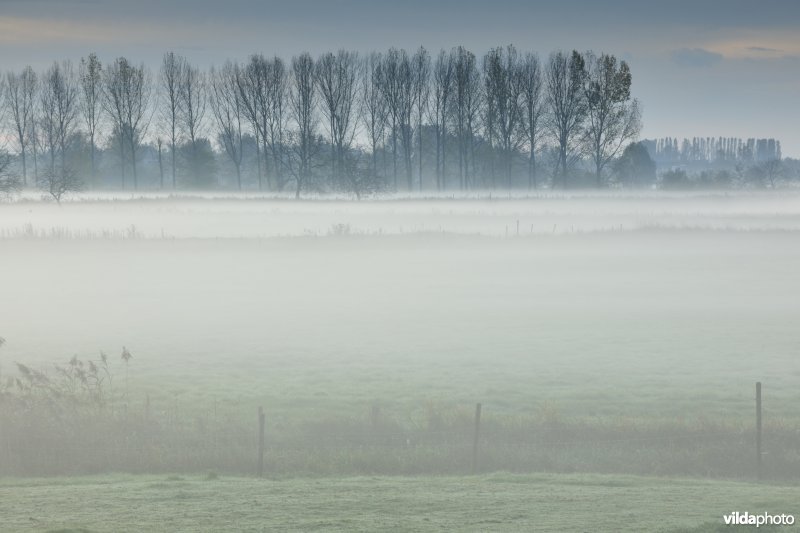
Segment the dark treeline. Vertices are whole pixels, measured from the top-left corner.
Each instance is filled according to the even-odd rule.
[[[658,185],[666,189],[709,188],[775,188],[784,184],[795,183],[800,175],[800,161],[782,157],[780,141],[770,138],[696,137],[689,139],[667,138],[644,140],[639,143],[646,151],[659,171]]]
[[[681,140],[677,138],[668,137],[641,141],[647,148],[652,158],[659,164],[674,164],[696,162],[712,163],[719,162],[733,162],[749,164],[763,162],[782,158],[780,141],[773,138],[756,139],[752,138],[744,139],[733,137],[694,137],[690,139],[685,138]]]
[[[121,57],[105,63],[92,53],[75,64],[64,60],[39,73],[29,67],[2,77],[3,138],[7,139],[2,168],[6,186],[42,186],[55,197],[75,188],[224,188],[281,191],[346,191],[358,195],[378,190],[425,190],[605,186],[613,179],[612,164],[641,128],[639,105],[631,95],[632,76],[628,65],[612,55],[557,51],[545,58],[508,46],[495,48],[480,57],[462,47],[431,54],[423,48],[359,54],[343,50],[313,57],[306,53],[287,59],[254,54],[243,62],[230,61],[204,71],[177,54],[167,52],[157,70]]]

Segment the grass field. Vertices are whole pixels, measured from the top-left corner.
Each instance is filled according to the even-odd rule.
[[[591,475],[513,475],[500,473],[486,476],[450,477],[371,477],[262,480],[208,476],[128,476],[122,475],[63,479],[0,479],[0,530],[11,532],[87,531],[92,532],[321,531],[399,531],[680,532],[728,531],[732,528],[722,526],[722,515],[737,511],[741,512],[800,515],[800,488],[743,483],[681,479]],[[794,530],[794,528],[761,528],[757,531]],[[749,531],[747,527],[737,526],[734,531]]]

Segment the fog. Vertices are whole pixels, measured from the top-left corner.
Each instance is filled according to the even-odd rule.
[[[445,197],[318,198],[300,201],[265,195],[76,195],[59,205],[29,196],[0,204],[0,261],[2,277],[0,368],[0,475],[36,476],[132,473],[155,475],[209,473],[203,484],[222,476],[282,478],[400,474],[417,476],[539,472],[753,479],[758,475],[777,483],[791,483],[800,472],[797,443],[800,374],[796,364],[800,254],[800,207],[795,193],[645,193],[542,193],[537,195]],[[764,465],[754,463],[754,382],[764,383]],[[558,478],[535,482],[554,490],[561,481],[579,487],[619,481]],[[686,489],[704,517],[728,509]],[[258,407],[265,413],[264,463],[257,467]],[[475,403],[481,403],[480,434],[472,439]],[[181,494],[194,489],[179,476]],[[774,501],[792,500],[796,494],[788,491]]]
[[[346,234],[353,235],[381,235],[439,233],[452,235],[517,236],[668,229],[725,230],[745,231],[764,230],[794,231],[800,229],[800,194],[790,189],[777,192],[728,191],[722,192],[670,193],[662,191],[575,192],[571,193],[553,191],[536,193],[479,192],[451,194],[394,195],[360,203],[347,197],[325,196],[296,202],[291,195],[217,192],[202,194],[95,192],[76,194],[61,204],[37,201],[42,196],[30,192],[14,202],[3,206],[3,216],[0,220],[0,238],[45,237],[66,238],[211,239],[248,239]]]
[[[356,392],[367,402],[377,399],[399,409],[434,398],[449,404],[484,401],[506,410],[529,412],[546,400],[579,417],[602,413],[648,416],[677,384],[687,391],[669,402],[693,404],[710,392],[743,399],[756,378],[789,386],[799,376],[789,371],[796,339],[790,326],[799,318],[797,301],[799,254],[796,243],[800,212],[795,197],[773,195],[579,195],[522,199],[472,200],[287,201],[234,198],[141,199],[118,201],[80,199],[61,205],[22,201],[2,207],[3,302],[0,319],[7,342],[2,354],[4,372],[13,362],[58,363],[76,354],[88,358],[126,346],[135,354],[131,382],[146,391],[161,390],[203,402],[230,392],[234,398],[285,404],[322,397],[321,405]],[[622,406],[592,401],[596,395],[614,394],[620,387],[647,392]],[[693,405],[689,415],[707,414],[704,406]]]

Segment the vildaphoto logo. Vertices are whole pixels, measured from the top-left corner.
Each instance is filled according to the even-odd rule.
[[[757,527],[764,525],[794,525],[795,521],[794,516],[789,514],[782,514],[770,515],[769,513],[753,514],[746,512],[733,512],[727,515],[723,515],[723,520],[726,525],[754,525]]]

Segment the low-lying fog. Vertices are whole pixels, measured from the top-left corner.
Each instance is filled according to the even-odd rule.
[[[800,373],[796,364],[800,315],[800,203],[797,196],[762,194],[541,195],[530,199],[329,201],[171,199],[71,201],[60,206],[28,201],[0,204],[0,268],[2,272],[0,335],[8,341],[0,351],[0,371],[13,371],[12,361],[47,363],[128,348],[132,354],[131,385],[195,398],[222,397],[295,402],[301,408],[314,408],[357,391],[363,398],[413,398],[458,402],[485,401],[497,409],[534,409],[535,405],[518,405],[523,397],[552,402],[571,414],[590,415],[612,408],[622,414],[655,414],[665,404],[729,398],[748,413],[753,381],[766,380],[787,405],[800,401]],[[631,396],[623,407],[597,400],[619,394]],[[692,404],[687,412],[702,412],[704,405]]]
[[[653,191],[649,192],[572,193],[546,192],[530,195],[517,195],[482,193],[455,198],[445,195],[423,199],[404,196],[362,202],[324,199],[298,200],[253,194],[211,193],[174,197],[161,193],[126,194],[120,193],[90,193],[72,196],[60,206],[52,202],[36,201],[37,195],[29,194],[12,204],[0,204],[0,237],[39,236],[85,237],[204,238],[257,238],[277,236],[322,236],[333,233],[394,234],[438,232],[493,236],[541,234],[649,229],[722,229],[745,230],[774,229],[800,231],[800,192],[779,192],[666,193]]]

